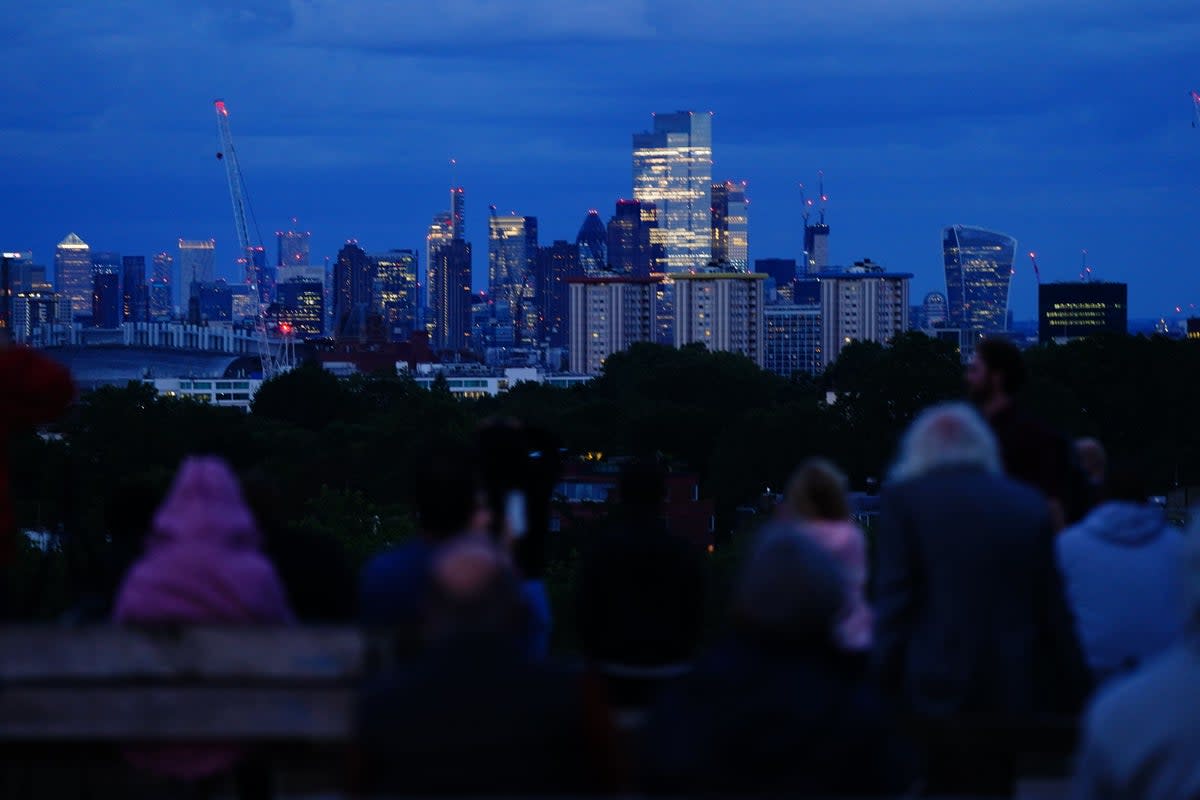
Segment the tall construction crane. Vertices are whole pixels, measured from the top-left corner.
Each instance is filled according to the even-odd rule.
[[[1035,252],[1032,251],[1028,254],[1031,261],[1037,284],[1040,285],[1040,272]]]
[[[270,287],[265,285],[260,270],[265,264],[265,254],[260,233],[248,199],[230,128],[228,107],[221,98],[214,101],[220,147],[215,156],[225,165],[239,246],[245,263],[245,280],[258,303],[257,329],[261,362],[264,380],[294,368],[295,360],[292,326],[285,324],[276,327],[281,340],[276,347],[272,342],[270,334],[277,331],[268,329],[268,305],[270,301]]]
[[[1200,127],[1200,92],[1193,90],[1190,94],[1193,104],[1194,113],[1192,125],[1194,127]]]

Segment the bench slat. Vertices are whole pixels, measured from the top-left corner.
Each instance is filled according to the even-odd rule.
[[[0,628],[0,683],[102,682],[148,680],[353,680],[362,674],[367,646],[363,633],[351,628],[194,628],[151,631],[104,626],[67,629],[42,626],[4,626]]]
[[[277,741],[281,740],[344,741],[351,738],[356,694],[353,688],[117,688],[63,689],[30,686],[0,687],[0,741],[87,740],[93,741],[150,740],[156,742],[199,740]]]

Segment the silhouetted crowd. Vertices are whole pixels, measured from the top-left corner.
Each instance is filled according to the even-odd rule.
[[[362,689],[352,783],[357,792],[395,794],[576,794],[645,792],[676,795],[899,796],[909,793],[1010,794],[1025,755],[1075,755],[1073,793],[1080,798],[1200,798],[1200,652],[1193,628],[1200,605],[1200,553],[1196,539],[1170,525],[1135,471],[1107,463],[1099,441],[1069,441],[1024,411],[1018,400],[1025,375],[1020,352],[1004,340],[984,340],[966,372],[968,402],[929,408],[912,423],[899,448],[868,537],[853,515],[846,480],[835,465],[816,458],[799,465],[776,512],[751,535],[719,637],[704,642],[708,555],[670,532],[664,520],[665,469],[655,461],[633,460],[624,465],[604,528],[582,543],[572,615],[582,652],[570,661],[549,656],[553,619],[545,579],[551,500],[561,464],[553,436],[506,420],[485,425],[470,449],[446,442],[423,453],[416,476],[418,535],[371,559],[352,588],[336,557],[317,544],[282,540],[262,491],[253,510],[230,468],[217,457],[188,458],[146,526],[144,546],[117,586],[111,614],[119,623],[295,624],[357,612],[361,625],[384,634],[395,658]],[[186,782],[230,770],[244,755],[236,746],[142,747],[126,754],[140,768]]]

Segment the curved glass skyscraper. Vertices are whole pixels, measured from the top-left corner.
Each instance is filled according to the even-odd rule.
[[[1009,292],[1017,243],[1015,239],[1004,234],[968,226],[956,225],[944,229],[943,247],[946,276],[949,327],[993,332],[1007,330]]]

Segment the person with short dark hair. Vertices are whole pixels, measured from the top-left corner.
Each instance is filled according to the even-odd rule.
[[[487,529],[487,516],[483,509],[483,497],[471,450],[452,442],[439,442],[419,455],[415,463],[415,483],[413,495],[419,535],[375,557],[363,568],[359,583],[359,617],[368,626],[393,628],[401,635],[398,643],[401,647],[414,646],[420,621],[421,601],[427,586],[429,568],[438,545],[464,533],[473,532],[483,534]]]
[[[1150,504],[1142,471],[1120,466],[1110,471],[1105,490],[1106,499],[1081,522],[1063,532],[1056,542],[1058,559],[1088,665],[1099,683],[1133,670],[1174,643],[1185,628],[1183,561],[1184,542],[1181,533],[1169,524],[1162,509]]]
[[[791,524],[774,523],[761,533],[743,568],[734,593],[730,634],[699,660],[693,672],[666,690],[654,709],[644,736],[646,787],[656,793],[684,796],[703,794],[734,796],[766,794],[805,797],[897,795],[910,784],[911,765],[881,698],[871,687],[838,642],[837,626],[844,607],[845,586],[841,569],[831,556]]]
[[[361,753],[359,787],[365,794],[494,796],[518,793],[571,796],[614,789],[612,729],[602,695],[581,675],[528,658],[522,643],[528,612],[520,581],[506,554],[484,536],[458,540],[441,548],[431,561],[430,578],[423,601],[422,653],[413,661],[373,681],[362,696],[358,717]]]
[[[701,556],[690,542],[668,532],[663,516],[667,473],[657,462],[636,460],[623,466],[619,477],[617,505],[606,525],[582,545],[576,599],[577,626],[584,656],[607,677],[617,705],[634,708],[645,706],[664,683],[686,670],[696,650],[703,625],[707,578]]]
[[[832,555],[845,573],[847,596],[838,635],[843,647],[852,651],[870,650],[872,639],[873,613],[865,598],[865,588],[867,583],[866,544],[862,529],[852,520],[845,475],[831,463],[823,459],[810,459],[800,466],[789,482],[786,499],[790,518],[802,520],[801,530]]]
[[[1020,409],[1017,399],[1027,380],[1027,371],[1021,352],[1012,342],[1002,338],[988,337],[979,342],[966,371],[967,396],[988,422],[997,440],[1005,471],[1011,477],[1040,491],[1049,500],[1056,531],[1080,518],[1086,505],[1082,474],[1078,471],[1070,444],[1064,437]]]

